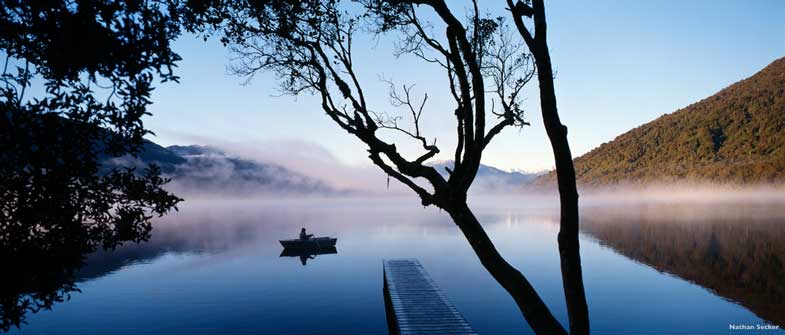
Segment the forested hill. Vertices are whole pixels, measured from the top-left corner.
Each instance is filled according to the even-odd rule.
[[[785,181],[785,58],[780,58],[751,77],[736,83],[707,98],[631,130],[575,159],[576,172],[579,185],[599,185],[625,183],[658,183],[675,181],[715,182],[722,183],[749,184]],[[537,183],[552,183],[556,175],[552,172],[540,178]]]

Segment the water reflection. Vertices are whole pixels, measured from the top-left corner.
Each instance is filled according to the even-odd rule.
[[[307,260],[314,260],[319,255],[337,254],[337,250],[336,247],[323,247],[325,248],[311,249],[302,249],[284,248],[279,257],[299,257],[300,261],[303,266],[307,265]]]
[[[36,313],[42,310],[50,310],[54,304],[69,300],[72,293],[79,292],[75,284],[75,274],[82,265],[83,255],[78,249],[62,249],[50,255],[46,254],[46,249],[42,253],[27,248],[24,253],[12,255],[6,252],[2,253],[3,274],[0,278],[0,331],[7,331],[13,327],[19,328],[25,324],[28,313]]]
[[[136,334],[141,333],[191,334],[196,333],[318,333],[355,334],[384,333],[387,329],[383,297],[378,294],[382,282],[381,259],[417,257],[454,304],[480,333],[501,334],[531,333],[511,300],[479,263],[457,227],[442,213],[429,209],[418,210],[406,201],[309,199],[293,201],[188,201],[178,213],[157,222],[149,243],[127,244],[113,252],[94,252],[71,268],[71,279],[58,284],[63,301],[69,300],[66,291],[73,288],[71,301],[55,304],[52,310],[28,315],[28,324],[10,332],[29,334],[74,333]],[[781,219],[785,217],[785,208],[772,212],[772,206],[733,205],[705,206],[678,205],[583,207],[582,253],[595,333],[614,333],[636,331],[643,333],[725,333],[729,322],[759,323],[761,317],[781,325],[782,289],[775,286],[782,282],[783,246],[776,243],[785,240]],[[523,208],[519,199],[506,203],[491,200],[477,212],[499,249],[527,274],[562,323],[567,319],[559,273],[556,234],[558,230],[557,209]],[[282,254],[279,241],[304,226],[341,234],[341,257],[321,253]],[[711,289],[714,294],[731,299],[760,316],[675,277],[662,275],[650,269],[659,269]],[[58,266],[46,266],[58,279]],[[3,281],[12,274],[4,270]]]
[[[785,288],[782,284],[785,273],[785,224],[782,220],[782,209],[780,205],[750,204],[699,205],[695,204],[646,204],[634,206],[584,208],[582,215],[582,229],[602,244],[625,256],[664,272],[674,275],[709,289],[718,295],[745,306],[762,318],[785,328]]]
[[[87,234],[80,231],[59,233],[55,231],[44,235],[46,241],[20,239],[9,233],[3,235],[0,241],[0,258],[4,273],[0,278],[0,331],[7,331],[13,328],[25,328],[27,316],[46,310],[51,310],[58,304],[71,300],[72,295],[81,293],[78,283],[98,278],[119,270],[128,265],[149,262],[168,253],[195,253],[216,252],[238,245],[255,237],[254,224],[249,221],[240,221],[229,230],[215,227],[214,221],[209,217],[190,221],[186,225],[180,224],[158,225],[153,236],[147,243],[128,243],[114,250],[94,249],[86,239]]]

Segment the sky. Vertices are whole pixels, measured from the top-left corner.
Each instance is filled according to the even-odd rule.
[[[568,128],[573,155],[577,157],[635,127],[707,97],[733,83],[752,75],[774,60],[785,56],[785,1],[770,0],[732,1],[722,0],[604,1],[546,0],[549,44],[556,76],[556,91],[561,119]],[[318,100],[312,96],[280,96],[277,79],[270,73],[259,73],[250,80],[229,74],[227,68],[234,56],[214,38],[206,41],[187,34],[176,41],[173,47],[183,58],[177,71],[182,83],[158,85],[152,96],[151,116],[144,118],[145,125],[155,133],[150,139],[162,145],[197,144],[248,150],[288,152],[295,156],[320,155],[349,166],[371,166],[364,145],[332,122],[321,110]],[[418,97],[427,92],[429,96],[422,122],[426,137],[436,140],[444,154],[436,159],[448,159],[454,148],[455,129],[453,109],[443,70],[411,56],[392,56],[394,35],[375,40],[359,37],[355,43],[356,67],[374,110],[396,112],[389,105],[387,86],[379,78],[391,79],[398,84],[416,84],[414,92]],[[483,163],[507,170],[540,171],[554,167],[552,154],[539,112],[536,80],[527,87],[524,107],[531,126],[520,129],[508,128],[484,152]],[[478,2],[493,15],[505,15],[501,0]],[[456,13],[464,13],[463,4],[453,0],[450,4]],[[416,147],[402,145],[404,153]]]

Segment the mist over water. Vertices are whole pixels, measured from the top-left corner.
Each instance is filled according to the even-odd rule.
[[[231,157],[246,159],[260,163],[282,167],[291,172],[323,182],[337,190],[370,194],[387,195],[397,195],[408,194],[408,189],[398,183],[387,183],[387,176],[379,169],[368,162],[363,164],[348,164],[340,160],[324,146],[314,142],[302,140],[284,140],[249,142],[236,142],[213,138],[183,134],[181,139],[190,143],[202,143],[226,153]],[[226,189],[218,189],[222,194],[231,196],[236,191],[237,185],[227,185]],[[211,194],[194,193],[195,188],[187,188],[186,192],[199,197],[210,197]],[[255,192],[257,194],[286,193],[287,189],[277,189],[273,192]],[[290,174],[282,172],[278,175],[284,179],[291,178]],[[243,192],[247,194],[254,194],[254,192]]]
[[[531,332],[512,300],[483,268],[459,230],[446,214],[433,207],[423,208],[415,196],[269,197],[222,199],[202,195],[186,199],[179,212],[156,221],[150,242],[127,245],[114,252],[100,252],[89,256],[72,299],[30,316],[21,333],[81,332],[86,333],[180,333],[209,332],[238,333],[361,334],[386,332],[382,287],[381,260],[392,258],[418,258],[432,277],[477,331],[488,334],[517,334]],[[672,201],[655,193],[583,193],[581,246],[586,290],[594,333],[617,332],[715,334],[728,333],[729,324],[762,324],[769,322],[783,326],[783,277],[785,226],[785,205],[776,189],[765,197],[738,196],[727,193],[713,201],[687,200],[697,195],[674,196]],[[469,203],[503,256],[526,275],[561,323],[567,323],[555,237],[558,232],[558,197],[554,194],[515,194],[496,197],[473,195]],[[298,257],[280,257],[282,248],[277,240],[296,237],[302,226],[315,235],[338,237],[337,254],[318,255],[304,266]]]

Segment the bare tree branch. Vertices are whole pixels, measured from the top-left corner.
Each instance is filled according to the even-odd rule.
[[[563,330],[525,277],[502,258],[467,204],[467,193],[478,171],[484,150],[489,142],[507,126],[524,125],[521,91],[532,75],[528,58],[504,36],[497,21],[481,16],[477,1],[472,1],[472,13],[465,24],[457,19],[443,0],[359,0],[367,12],[345,11],[339,8],[340,1],[297,1],[271,0],[236,5],[230,2],[226,5],[234,9],[228,17],[221,16],[219,21],[226,22],[224,42],[237,46],[239,58],[237,73],[250,76],[261,70],[273,70],[281,80],[283,90],[292,94],[307,92],[321,95],[321,108],[339,126],[366,144],[370,160],[388,175],[414,191],[420,198],[423,205],[434,205],[445,210],[464,234],[481,262],[493,276],[513,297],[522,313],[537,332],[563,334]],[[422,131],[420,121],[428,98],[427,94],[420,100],[414,98],[411,86],[404,85],[399,92],[392,87],[390,97],[393,107],[403,109],[411,117],[412,127],[400,125],[405,118],[374,112],[373,101],[367,101],[352,60],[352,37],[355,32],[354,23],[367,20],[377,25],[374,31],[381,33],[396,30],[402,34],[395,56],[410,54],[444,69],[448,78],[451,95],[456,105],[445,110],[455,114],[458,143],[455,150],[455,164],[447,180],[432,166],[424,163],[440,152],[435,142],[429,143]],[[394,143],[382,140],[380,130],[393,130],[419,142],[425,152],[414,159],[404,157]],[[415,10],[434,10],[440,22],[440,34],[433,33],[430,23],[422,21]],[[490,105],[491,114],[499,118],[499,122],[486,132],[486,104]],[[432,191],[417,183],[423,178],[432,186]],[[496,113],[497,99],[502,111]]]

